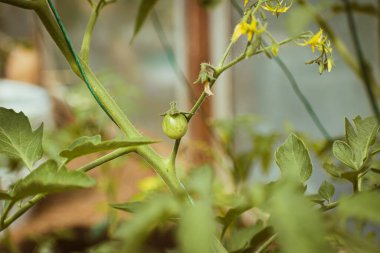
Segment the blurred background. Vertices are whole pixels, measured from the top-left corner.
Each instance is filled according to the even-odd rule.
[[[204,88],[193,83],[197,78],[202,62],[218,63],[241,16],[242,1],[216,0],[160,0],[136,38],[131,42],[136,15],[140,1],[119,1],[104,7],[96,26],[90,52],[90,65],[122,108],[145,134],[167,141],[159,146],[162,153],[167,154],[170,150],[170,141],[161,131],[161,114],[168,110],[170,101],[176,101],[182,111],[190,110],[195,98]],[[114,125],[97,106],[86,86],[75,76],[36,16],[33,12],[0,3],[0,106],[24,112],[31,120],[34,128],[44,122],[47,133],[45,137],[45,151],[53,157],[79,136],[101,134],[108,138],[120,135]],[[191,124],[191,133],[182,150],[185,155],[189,152],[202,162],[210,162],[208,147],[219,137],[221,122],[242,122],[251,126],[254,132],[267,137],[273,133],[285,133],[291,130],[302,132],[311,139],[324,139],[322,135],[294,91],[288,79],[277,63],[263,54],[244,61],[222,75],[215,85],[214,96],[209,98],[202,111]],[[334,49],[335,66],[332,72],[319,75],[317,66],[304,64],[314,56],[309,48],[291,43],[280,48],[279,55],[295,78],[301,90],[314,109],[330,136],[337,137],[344,135],[344,117],[351,119],[357,115],[364,117],[373,114],[362,81]],[[372,69],[375,84],[379,81],[379,43],[378,6],[375,0],[353,1],[367,7],[366,11],[356,12],[355,18],[364,55]],[[314,21],[312,12],[295,3],[287,15],[275,16],[268,13],[269,29],[278,41],[302,31],[318,31],[320,26]],[[87,1],[82,0],[54,1],[76,49],[79,50],[91,9]],[[345,44],[349,52],[356,57],[346,16],[339,9],[339,1],[322,0],[318,1],[307,1],[311,7],[318,10],[334,32]],[[247,177],[252,181],[266,181],[278,177],[278,169],[254,170],[258,165],[250,162]],[[252,152],[258,152],[251,147],[257,139],[247,138],[245,133],[231,130],[234,136],[232,146],[236,153],[248,149]],[[106,196],[132,197],[142,189],[138,185],[124,191],[124,195],[112,195],[116,187],[104,178],[102,190]],[[144,170],[134,175],[125,175],[130,183],[140,181],[134,179],[154,178],[151,172]],[[319,185],[324,176],[322,171],[314,175],[315,187]],[[239,55],[244,45],[242,41],[233,50],[233,56]],[[278,142],[274,141],[268,148],[273,151]],[[115,162],[111,167],[124,166]],[[100,204],[101,198],[93,202]],[[271,162],[269,167],[276,167]]]

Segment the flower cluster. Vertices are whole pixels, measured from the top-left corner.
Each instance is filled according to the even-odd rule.
[[[248,23],[246,19],[244,19],[235,27],[234,32],[232,36],[232,42],[236,42],[241,36],[242,35],[247,35],[247,38],[249,42],[251,42],[253,38],[254,34],[260,35],[261,33],[265,31],[265,26],[262,26],[258,20],[256,19],[254,15],[250,15],[250,22]]]
[[[320,30],[317,34],[313,35],[312,33],[309,40],[304,40],[304,42],[298,44],[302,46],[309,46],[310,44],[313,54],[316,50],[321,53],[320,54],[317,58],[308,62],[307,63],[307,64],[311,64],[315,63],[319,65],[319,72],[322,74],[326,69],[329,73],[330,72],[333,66],[333,61],[331,44],[329,40],[327,39],[327,35],[324,34],[322,29],[320,29]]]

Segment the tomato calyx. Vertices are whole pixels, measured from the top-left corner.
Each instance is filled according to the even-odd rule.
[[[165,114],[161,115],[164,116],[162,123],[162,127],[163,131],[169,138],[174,139],[179,139],[183,137],[186,133],[188,128],[188,119],[187,115],[190,113],[186,113],[178,111],[177,107],[175,102],[171,102],[170,104],[170,108]]]
[[[171,101],[173,102],[170,102],[170,109],[164,113],[159,116],[173,115],[172,116],[180,114],[184,115],[186,118],[187,120],[189,115],[193,115],[193,113],[183,112],[185,111],[180,111],[177,109],[177,105],[175,101]]]

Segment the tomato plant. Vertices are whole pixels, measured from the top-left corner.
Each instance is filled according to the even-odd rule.
[[[59,158],[43,160],[44,151],[42,145],[43,125],[33,130],[26,115],[0,107],[0,153],[23,163],[30,172],[7,189],[0,189],[0,200],[3,206],[0,218],[0,231],[5,230],[46,196],[50,194],[94,186],[96,182],[87,172],[119,157],[134,153],[147,162],[162,180],[165,186],[139,201],[111,204],[111,207],[131,214],[132,218],[122,222],[110,231],[110,240],[95,246],[89,252],[144,252],[144,243],[153,230],[163,224],[174,226],[176,243],[171,252],[193,253],[260,252],[316,253],[323,252],[378,252],[379,241],[371,238],[377,233],[380,222],[379,167],[378,154],[380,150],[378,141],[379,115],[371,78],[360,50],[354,63],[332,32],[317,13],[316,19],[323,29],[305,32],[280,40],[272,35],[266,14],[270,13],[278,17],[287,13],[296,2],[301,7],[310,5],[309,1],[267,0],[240,1],[243,8],[242,17],[236,25],[222,57],[217,64],[205,63],[201,64],[198,82],[204,90],[188,112],[178,112],[173,103],[163,119],[162,127],[167,136],[175,140],[171,154],[166,157],[158,153],[153,144],[157,141],[142,134],[115,101],[91,69],[88,61],[93,30],[102,9],[116,0],[88,0],[92,10],[79,55],[75,50],[57,10],[52,0],[0,0],[0,2],[31,10],[35,12],[67,61],[73,73],[83,81],[102,110],[118,127],[124,137],[105,141],[98,135],[80,137],[59,153]],[[181,139],[187,132],[188,124],[197,113],[207,97],[214,95],[212,89],[222,74],[242,61],[260,54],[276,60],[292,82],[294,88],[319,129],[326,138],[320,146],[297,133],[291,133],[280,146],[276,145],[280,137],[274,134],[265,136],[249,131],[249,137],[255,145],[249,151],[238,153],[235,149],[232,139],[240,125],[235,122],[225,122],[219,125],[221,146],[232,167],[225,169],[225,179],[217,177],[219,171],[206,164],[181,178],[177,173],[177,160]],[[283,46],[292,42],[310,48],[315,57],[306,63],[317,65],[320,75],[334,70],[333,47],[334,41],[340,54],[350,63],[366,86],[374,116],[363,118],[359,116],[344,122],[345,136],[341,138],[331,138],[306,99],[299,90],[289,72],[279,58]],[[251,184],[247,179],[250,169],[257,160],[266,168],[274,146],[278,146],[274,154],[274,160],[279,169],[281,176],[272,182],[265,184]],[[313,192],[308,189],[309,181],[316,169],[308,146],[319,147],[312,155],[323,157],[323,167],[329,178],[322,182],[318,190]],[[135,37],[158,0],[142,0],[140,4],[134,32]],[[72,170],[67,169],[68,163],[85,155],[104,152],[108,153]],[[361,47],[356,40],[352,12],[360,4],[341,1],[350,21],[356,47]],[[336,180],[351,185],[351,192],[345,195],[336,193],[334,184]],[[231,59],[233,49],[241,50],[239,54]],[[243,48],[237,45],[243,41]]]

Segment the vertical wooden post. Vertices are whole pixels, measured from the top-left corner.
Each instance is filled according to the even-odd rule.
[[[187,54],[188,76],[190,81],[194,81],[198,78],[201,62],[210,62],[209,37],[209,17],[206,9],[201,7],[197,0],[186,0],[186,16]],[[211,115],[212,111],[210,97],[202,104],[202,118],[199,114],[194,116],[190,125],[190,134],[193,142],[201,142],[207,145],[211,145],[211,133],[207,127],[207,122]],[[203,163],[207,161],[207,157],[205,157],[202,150],[198,150],[195,148],[192,155],[192,160],[197,164]],[[192,88],[197,98],[201,94],[204,88],[202,84],[193,84]],[[194,99],[189,94],[189,98],[192,106],[195,102]]]

